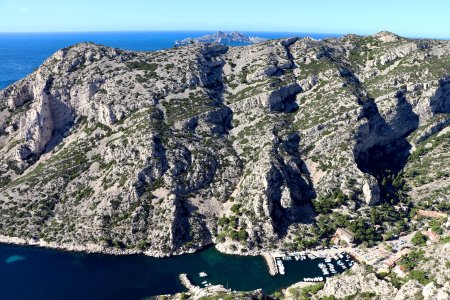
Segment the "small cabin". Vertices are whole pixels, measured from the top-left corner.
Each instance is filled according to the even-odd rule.
[[[335,233],[332,240],[336,245],[339,241],[343,241],[350,245],[354,242],[354,234],[350,231],[348,229],[342,228],[338,228]]]

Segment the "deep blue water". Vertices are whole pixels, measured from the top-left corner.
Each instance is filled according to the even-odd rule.
[[[59,49],[78,43],[87,41],[128,50],[145,51],[150,51],[173,47],[175,41],[189,37],[197,37],[214,32],[198,32],[109,32],[85,33],[0,33],[0,89],[4,88],[10,84],[22,78],[34,70],[47,58]],[[319,39],[319,38],[338,36],[334,34],[294,33],[254,32],[243,32],[251,36],[257,36],[270,39],[297,36],[303,37],[308,36]]]
[[[5,245],[0,245],[0,299],[30,299],[39,300],[62,299],[69,300],[94,299],[99,300],[106,299],[110,300],[119,299],[141,299],[154,295],[180,292],[184,290],[178,279],[179,273],[187,273],[193,283],[199,285],[205,280],[213,284],[221,284],[235,290],[251,290],[262,288],[269,293],[288,286],[307,277],[323,276],[318,266],[322,259],[298,261],[285,261],[286,275],[270,276],[265,263],[262,257],[249,257],[226,255],[220,253],[212,247],[194,254],[161,259],[153,258],[142,255],[118,256],[65,252],[41,248]],[[203,271],[208,274],[208,278],[200,278],[198,273]],[[337,271],[343,270],[334,263]]]

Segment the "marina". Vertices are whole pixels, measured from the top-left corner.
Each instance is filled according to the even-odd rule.
[[[304,282],[317,282],[324,281],[326,277],[332,276],[347,269],[352,267],[355,262],[347,252],[343,251],[326,255],[324,251],[322,254],[306,252],[296,252],[288,254],[267,254],[263,255],[269,268],[269,272],[272,276],[279,275],[286,275],[286,269],[285,264],[288,262],[299,262],[307,260],[314,261],[321,261],[317,265],[323,276],[309,277],[302,278]]]

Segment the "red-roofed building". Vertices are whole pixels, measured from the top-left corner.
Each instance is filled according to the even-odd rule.
[[[386,260],[384,261],[383,265],[385,269],[390,269],[394,267],[404,256],[408,255],[411,251],[410,249],[404,249],[400,251]]]
[[[332,239],[333,243],[337,244],[339,241],[343,241],[350,245],[351,244],[354,242],[354,234],[350,231],[348,229],[342,228],[338,228],[335,233]]]
[[[431,242],[435,242],[439,241],[440,238],[439,237],[435,232],[430,229],[426,230],[428,231],[423,231],[422,234],[426,236]]]

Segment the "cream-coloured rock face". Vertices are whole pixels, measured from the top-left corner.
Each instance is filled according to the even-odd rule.
[[[380,189],[376,180],[374,177],[369,175],[364,181],[363,188],[363,192],[366,204],[369,205],[375,205],[379,203],[381,199],[380,198]]]
[[[381,299],[388,299],[396,295],[397,289],[386,281],[378,279],[377,278],[374,273],[368,273],[361,265],[357,265],[351,269],[351,275],[341,275],[328,279],[323,289],[318,293],[318,297],[323,297],[332,295],[339,299],[354,295],[366,293],[373,293]]]
[[[450,43],[443,41],[415,41],[384,32],[372,37],[347,36],[337,39],[316,40],[295,38],[269,41],[245,47],[228,47],[218,44],[198,44],[152,52],[132,52],[85,43],[60,50],[52,56],[35,72],[0,92],[0,234],[37,239],[54,244],[97,245],[106,249],[130,249],[157,256],[176,254],[196,250],[214,241],[224,251],[236,253],[257,253],[271,249],[301,249],[321,244],[333,230],[316,230],[320,224],[336,224],[328,217],[354,218],[371,228],[370,207],[386,202],[387,188],[406,184],[409,189],[390,191],[388,195],[410,196],[413,202],[432,195],[448,196],[446,173],[448,169],[447,145],[449,104]],[[426,175],[418,164],[425,161],[435,165]],[[420,168],[420,176],[413,175]]]
[[[50,110],[50,100],[47,94],[42,94],[38,96],[42,99],[37,102],[35,107],[27,113],[26,121],[24,127],[20,129],[23,131],[23,136],[26,145],[30,148],[32,154],[37,155],[41,154],[45,147],[52,137],[54,128],[54,125],[51,111]]]

